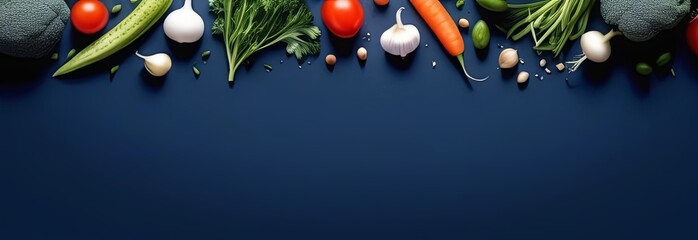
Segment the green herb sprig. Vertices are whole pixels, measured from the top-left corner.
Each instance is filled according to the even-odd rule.
[[[213,35],[222,35],[226,49],[229,65],[229,72],[228,81],[234,82],[235,72],[245,60],[257,52],[268,47],[281,42],[286,43],[286,50],[288,54],[294,54],[298,60],[307,55],[318,53],[320,48],[319,37],[321,33],[320,29],[313,24],[313,15],[302,0],[209,0],[209,10],[217,15],[212,28]]]

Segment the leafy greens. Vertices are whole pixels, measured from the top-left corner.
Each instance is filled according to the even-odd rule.
[[[246,59],[258,51],[280,42],[287,43],[286,50],[288,54],[294,54],[298,60],[306,55],[318,53],[320,48],[319,37],[321,33],[320,29],[313,24],[313,15],[302,0],[209,0],[209,10],[217,15],[212,28],[212,34],[217,35],[222,35],[228,57],[229,69],[229,81],[234,82],[235,72]]]

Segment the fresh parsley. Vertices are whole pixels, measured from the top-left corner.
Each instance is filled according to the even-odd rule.
[[[217,35],[222,35],[228,57],[229,67],[229,82],[234,81],[236,69],[250,56],[263,49],[280,42],[287,43],[286,50],[288,54],[294,54],[298,60],[306,55],[318,53],[320,48],[319,37],[321,33],[320,29],[313,24],[313,15],[302,0],[209,0],[209,10],[217,16],[212,28],[212,34]]]

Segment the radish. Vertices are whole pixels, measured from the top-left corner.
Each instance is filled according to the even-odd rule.
[[[578,68],[584,61],[589,60],[593,62],[600,63],[605,62],[610,57],[611,53],[611,47],[609,42],[612,38],[623,34],[617,31],[612,30],[604,35],[600,32],[596,31],[590,31],[583,34],[581,38],[580,44],[584,53],[580,55],[575,59],[577,60],[566,62],[573,65],[569,69],[570,73],[576,71]]]

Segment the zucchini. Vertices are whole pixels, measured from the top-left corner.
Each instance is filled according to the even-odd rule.
[[[133,11],[113,28],[82,50],[58,69],[53,75],[54,77],[66,74],[74,71],[99,61],[115,53],[129,45],[137,39],[149,29],[164,15],[171,5],[174,0],[142,0]]]

